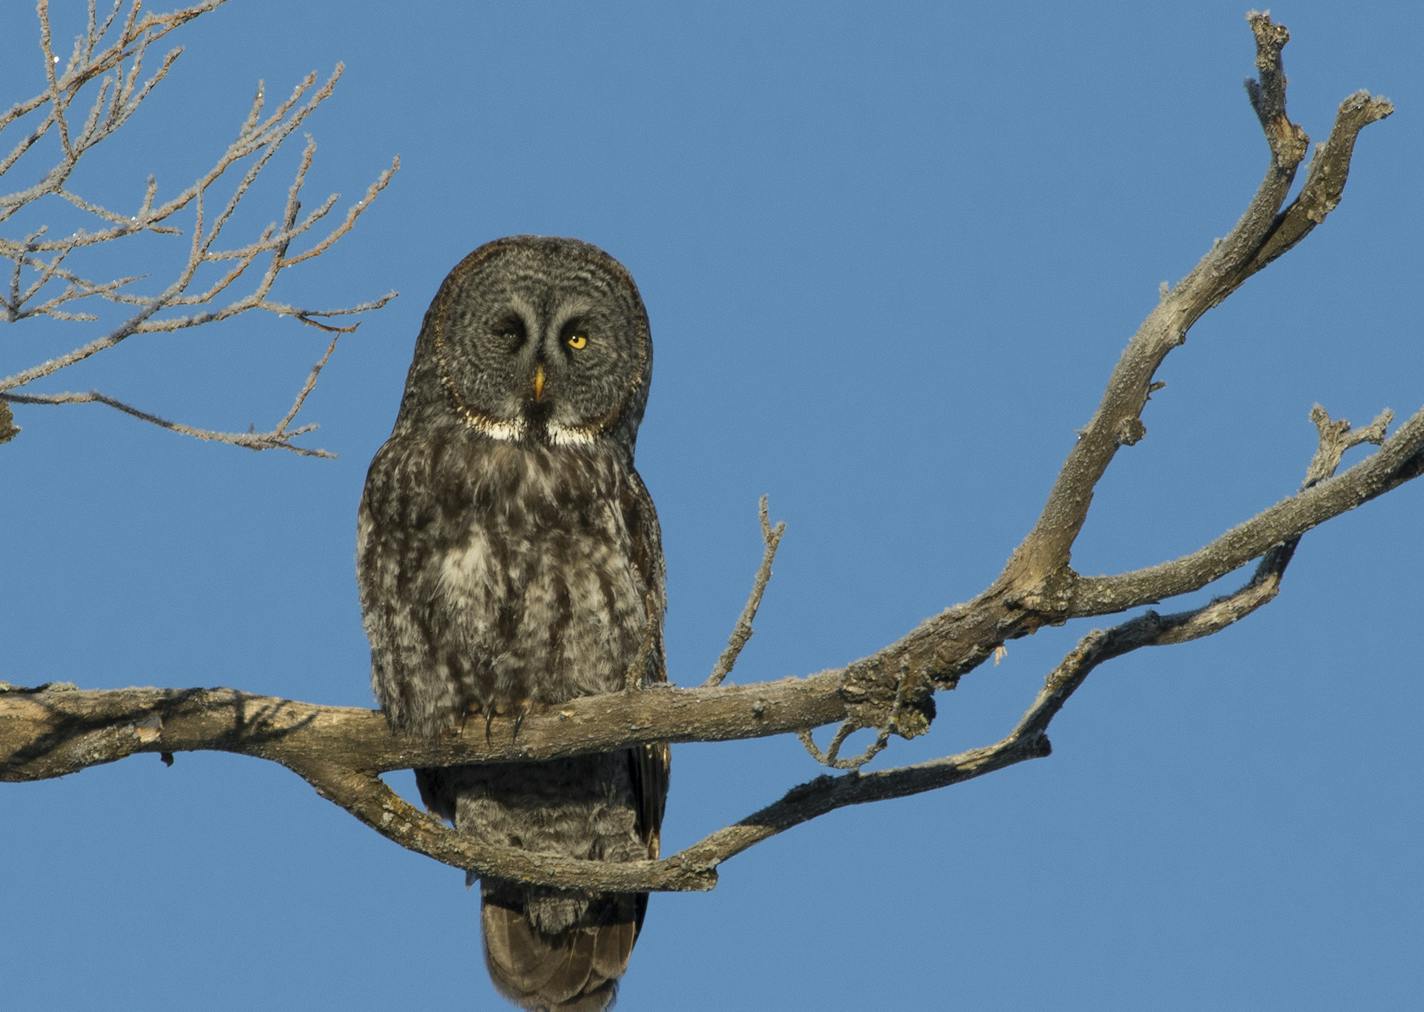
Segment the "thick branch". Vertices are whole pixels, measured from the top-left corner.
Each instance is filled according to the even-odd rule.
[[[732,826],[718,831],[679,854],[697,866],[714,865],[777,833],[840,807],[914,795],[970,779],[1052,752],[1046,732],[1052,720],[1098,665],[1144,647],[1183,643],[1217,633],[1274,600],[1298,542],[1293,539],[1268,551],[1250,579],[1238,590],[1192,610],[1165,616],[1152,611],[1111,628],[1090,632],[1045,680],[1044,686],[1013,730],[998,743],[954,756],[867,775],[825,776],[793,789],[779,801]],[[1380,443],[1389,419],[1387,411],[1368,426],[1355,430],[1345,421],[1335,422],[1318,405],[1311,413],[1321,438],[1303,483],[1307,488],[1331,476],[1346,449],[1364,442]]]
[[[80,690],[64,686],[0,691],[0,781],[51,779],[138,753],[175,753],[200,750],[228,751],[274,761],[292,768],[327,762],[370,773],[415,767],[558,758],[659,741],[721,741],[768,736],[844,719],[847,704],[841,699],[842,671],[831,671],[807,677],[745,686],[686,689],[661,686],[572,700],[555,711],[528,715],[512,741],[513,721],[496,718],[488,741],[482,720],[433,741],[392,733],[378,711],[325,706],[222,689],[160,689]]]
[[[1308,142],[1286,115],[1281,49],[1288,36],[1265,15],[1251,15],[1260,78],[1249,90],[1272,152],[1268,174],[1238,224],[1152,312],[1115,367],[1098,410],[1064,465],[1038,523],[1010,559],[999,579],[979,596],[922,623],[901,640],[843,669],[760,685],[690,689],[657,687],[580,699],[514,724],[496,719],[489,739],[483,723],[429,742],[394,735],[373,711],[319,706],[221,689],[82,691],[57,687],[26,690],[0,686],[0,781],[52,778],[140,752],[229,751],[280,762],[308,780],[319,792],[401,845],[463,868],[556,885],[613,890],[709,888],[719,862],[780,831],[840,807],[939,788],[1050,752],[1046,728],[1095,665],[1141,647],[1176,643],[1212,634],[1274,599],[1298,538],[1307,530],[1424,473],[1424,408],[1385,440],[1386,415],[1360,431],[1313,413],[1322,440],[1302,490],[1186,557],[1134,572],[1082,579],[1068,567],[1071,548],[1087,514],[1094,487],[1119,447],[1142,436],[1141,416],[1157,367],[1197,318],[1322,221],[1341,196],[1356,132],[1389,112],[1388,103],[1358,95],[1347,100],[1296,201],[1280,210]],[[494,846],[460,835],[402,801],[377,774],[400,768],[554,758],[657,742],[717,741],[764,736],[842,722],[826,758],[839,764],[837,749],[854,728],[880,728],[872,752],[883,748],[892,733],[908,738],[925,730],[934,713],[933,690],[950,687],[1006,641],[1073,618],[1122,610],[1199,588],[1257,557],[1262,560],[1252,578],[1236,592],[1175,616],[1150,612],[1083,638],[1052,674],[1017,726],[1002,741],[957,755],[883,772],[819,778],[795,788],[775,803],[662,861],[613,864],[562,859]],[[729,648],[729,661],[746,640],[780,535],[762,512],[765,556],[753,593]],[[294,184],[282,226],[263,234],[269,280],[298,227]],[[1336,477],[1329,477],[1346,448],[1363,441],[1382,442],[1377,452]],[[273,117],[259,126],[260,94],[242,136],[283,121],[303,92],[301,87]],[[200,191],[195,200],[194,249],[206,254],[217,231],[204,232]],[[67,100],[60,77],[46,93],[58,116]],[[315,380],[312,376],[277,429],[285,431]],[[9,419],[0,413],[0,440]]]
[[[527,716],[512,743],[513,722],[497,718],[489,741],[482,722],[433,741],[396,735],[377,711],[317,705],[220,689],[82,691],[64,685],[0,691],[0,781],[46,780],[143,752],[164,755],[197,750],[227,751],[279,762],[310,782],[319,793],[402,846],[456,866],[559,885],[622,889],[706,889],[716,881],[710,866],[679,857],[620,865],[563,859],[487,844],[460,834],[402,801],[376,775],[382,771],[422,766],[553,758],[657,741],[716,741],[765,736],[842,718],[847,709],[840,695],[840,672],[829,672],[803,679],[712,689],[655,688],[573,700],[555,712]]]
[[[552,758],[658,741],[715,741],[799,731],[834,720],[844,720],[827,760],[857,768],[863,760],[838,761],[834,753],[867,705],[851,681],[853,668],[757,686],[686,689],[663,687],[577,699],[550,713],[531,715],[517,725],[498,719],[494,736],[482,723],[431,741],[393,734],[379,713],[217,690],[135,689],[88,693],[66,687],[0,691],[0,780],[42,780],[145,751],[162,754],[211,748],[279,761],[311,783],[319,793],[405,848],[465,869],[554,885],[621,890],[692,890],[712,888],[717,865],[754,844],[834,809],[938,789],[1050,753],[1047,726],[1095,665],[1144,646],[1177,643],[1215,633],[1274,599],[1297,543],[1292,539],[1268,552],[1250,581],[1239,590],[1191,611],[1168,616],[1150,612],[1111,629],[1090,633],[1053,673],[1014,731],[996,744],[940,759],[867,775],[819,778],[791,790],[782,799],[665,860],[616,864],[568,859],[497,846],[458,833],[403,801],[375,774],[401,768]],[[1305,477],[1307,487],[1330,475],[1349,446],[1383,440],[1387,413],[1362,430],[1333,421],[1317,406],[1312,413],[1321,441]],[[902,718],[907,671],[900,671],[894,704],[865,760],[881,751]]]
[[[1265,177],[1240,219],[1224,239],[1218,240],[1183,281],[1167,292],[1130,341],[1114,369],[1099,406],[1064,463],[1036,525],[1012,556],[1001,579],[1023,594],[1033,595],[1068,567],[1072,547],[1086,519],[1095,488],[1120,446],[1136,444],[1146,433],[1140,416],[1153,389],[1156,371],[1169,352],[1184,343],[1188,331],[1200,316],[1236,290],[1250,275],[1294,246],[1336,206],[1342,193],[1356,136],[1362,127],[1391,113],[1390,103],[1358,92],[1344,101],[1329,139],[1318,149],[1302,192],[1286,211],[1280,212],[1309,139],[1286,115],[1286,81],[1280,54],[1289,37],[1284,27],[1273,23],[1268,15],[1255,12],[1248,15],[1256,42],[1259,80],[1248,82],[1248,90],[1270,148],[1271,158]]]

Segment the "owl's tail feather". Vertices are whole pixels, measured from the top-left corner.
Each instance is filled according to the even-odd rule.
[[[487,882],[481,910],[485,959],[492,979],[499,991],[522,1008],[564,1012],[596,1012],[611,1007],[616,996],[618,979],[624,974],[637,934],[637,921],[626,897],[598,897],[575,925],[551,934],[536,927],[516,890],[500,889],[495,897]]]

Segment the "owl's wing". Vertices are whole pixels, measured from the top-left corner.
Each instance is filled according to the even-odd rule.
[[[634,562],[648,591],[648,621],[653,624],[654,633],[649,668],[649,680],[664,684],[667,680],[663,633],[663,619],[666,606],[664,560],[659,522],[649,493],[635,470],[630,470],[630,480],[622,503]],[[666,742],[630,749],[632,783],[637,801],[639,830],[648,847],[649,858],[657,859],[660,852],[660,833],[668,787],[671,750]]]

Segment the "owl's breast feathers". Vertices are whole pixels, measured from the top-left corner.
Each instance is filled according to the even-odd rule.
[[[373,649],[373,686],[394,726],[426,734],[451,726],[472,712],[507,715],[625,686],[630,658],[642,657],[648,668],[636,677],[661,680],[662,572],[656,518],[645,490],[624,454],[615,446],[563,447],[502,443],[456,429],[443,440],[394,434],[373,460],[358,522],[358,556],[362,601]],[[655,636],[655,650],[642,649],[646,633]]]

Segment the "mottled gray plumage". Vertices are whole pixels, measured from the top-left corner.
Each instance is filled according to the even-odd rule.
[[[663,682],[663,559],[656,513],[632,461],[651,374],[651,340],[644,306],[627,270],[601,250],[576,240],[521,236],[497,240],[472,252],[446,277],[425,316],[394,431],[371,463],[358,519],[358,574],[376,694],[393,727],[426,735],[495,715],[517,717],[583,695],[620,690],[628,683]],[[667,783],[668,750],[664,745],[557,761],[416,770],[417,784],[427,806],[473,836],[540,852],[611,861],[656,857]],[[643,919],[647,894],[588,895],[488,878],[481,883],[485,959],[497,988],[526,1008],[601,1009],[611,1003]]]

